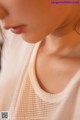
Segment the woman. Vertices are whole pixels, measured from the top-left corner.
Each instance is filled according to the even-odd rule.
[[[0,102],[0,110],[5,112],[5,110],[9,111],[9,116],[11,120],[13,119],[18,120],[18,119],[25,120],[79,120],[80,116],[80,103],[79,105],[80,97],[80,70],[79,72],[80,66],[80,11],[80,4],[52,4],[50,0],[11,0],[0,0],[0,4],[1,18],[3,26],[6,30],[12,29],[11,30],[13,33],[20,34],[24,40],[24,42],[18,38],[14,37],[10,32],[7,34],[10,40],[5,40],[5,46],[2,52],[2,71],[0,81],[1,79],[0,88]],[[7,47],[7,52],[5,51]],[[5,97],[6,101],[4,103]],[[6,91],[3,89],[6,88]],[[9,35],[11,36],[10,39]],[[3,59],[6,58],[6,60]]]

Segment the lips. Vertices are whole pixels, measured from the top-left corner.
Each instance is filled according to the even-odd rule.
[[[7,26],[3,27],[7,30],[10,29],[13,33],[18,34],[20,34],[24,32],[24,29],[25,25],[20,25],[18,26]]]
[[[24,32],[24,26],[17,26],[19,27],[15,27],[11,28],[11,31],[16,34],[20,34]]]

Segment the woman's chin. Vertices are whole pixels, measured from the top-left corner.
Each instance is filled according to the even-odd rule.
[[[39,42],[41,39],[29,36],[25,34],[22,34],[22,37],[24,41],[32,44]]]

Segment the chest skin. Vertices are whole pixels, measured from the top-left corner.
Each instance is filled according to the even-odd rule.
[[[42,89],[49,93],[58,93],[64,90],[64,89],[70,81],[80,67],[80,59],[73,59],[59,58],[55,56],[46,55],[43,50],[42,47],[40,47],[37,53],[36,60],[35,68],[36,74],[37,79],[39,84]]]

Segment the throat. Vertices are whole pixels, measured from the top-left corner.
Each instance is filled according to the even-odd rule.
[[[40,47],[41,47],[43,53],[45,53],[45,55],[50,56],[64,57],[69,58],[78,58],[76,59],[80,58],[80,39],[76,39],[76,38],[71,40],[70,42],[70,38],[64,38],[66,39],[62,38],[59,38],[49,35],[44,39],[46,40],[43,40]]]

